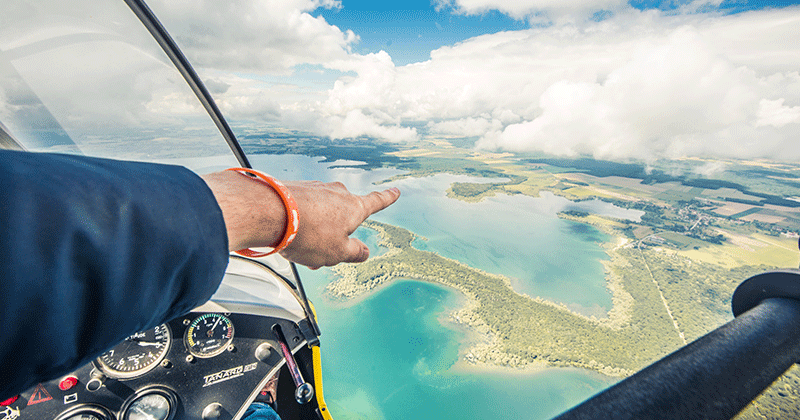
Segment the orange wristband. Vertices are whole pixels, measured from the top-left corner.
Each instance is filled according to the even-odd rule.
[[[288,189],[281,182],[270,176],[258,171],[247,168],[229,168],[228,170],[237,172],[257,181],[265,183],[271,187],[280,197],[284,205],[286,213],[287,221],[284,234],[280,242],[270,252],[258,252],[248,248],[236,251],[236,253],[245,256],[255,258],[261,257],[273,254],[287,247],[295,238],[297,234],[299,226],[299,219],[298,208],[296,203]]]

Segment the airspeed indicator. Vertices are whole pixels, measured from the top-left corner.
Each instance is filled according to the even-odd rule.
[[[167,353],[171,339],[171,333],[169,328],[165,323],[151,329],[131,335],[121,343],[101,355],[95,362],[101,370],[110,377],[126,379],[137,377],[153,369],[161,362]]]

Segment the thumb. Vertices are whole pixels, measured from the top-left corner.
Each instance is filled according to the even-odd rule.
[[[367,246],[361,241],[357,239],[353,238],[349,238],[348,242],[346,246],[343,262],[363,262],[367,260],[369,256],[369,250]]]

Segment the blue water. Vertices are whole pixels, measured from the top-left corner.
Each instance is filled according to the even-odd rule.
[[[611,384],[615,381],[591,371],[572,369],[550,369],[537,373],[507,373],[458,369],[453,367],[469,336],[446,318],[459,305],[461,297],[457,292],[431,284],[401,280],[367,297],[349,302],[334,301],[324,294],[324,287],[333,279],[328,270],[301,270],[301,275],[318,312],[323,333],[323,369],[327,399],[335,419],[487,419],[550,418]],[[372,217],[376,220],[402,226],[422,236],[414,245],[487,271],[511,277],[513,287],[520,292],[561,302],[580,312],[604,317],[611,304],[600,262],[605,256],[598,244],[610,238],[591,227],[556,218],[557,211],[574,209],[635,220],[640,214],[599,202],[574,203],[548,193],[538,198],[501,195],[473,204],[447,198],[445,192],[452,182],[486,182],[479,178],[441,174],[432,177],[406,179],[378,186],[372,184],[401,172],[389,169],[370,171],[351,168],[332,169],[317,158],[294,155],[255,155],[250,157],[254,166],[282,179],[312,179],[343,182],[352,191],[360,194],[396,185],[404,194],[394,206]],[[369,245],[373,256],[380,254],[375,233],[362,228],[354,234]]]
[[[611,308],[611,299],[606,287],[602,262],[606,255],[597,244],[610,240],[606,235],[589,226],[557,218],[555,213],[565,210],[579,210],[621,218],[637,219],[643,212],[623,209],[597,200],[575,203],[547,192],[536,198],[520,195],[500,195],[488,198],[478,203],[468,203],[446,197],[446,191],[452,182],[487,182],[487,179],[441,174],[425,178],[410,178],[377,186],[372,184],[402,172],[390,169],[369,171],[353,168],[329,169],[337,163],[319,163],[320,159],[297,155],[255,155],[250,158],[254,166],[283,179],[314,179],[324,181],[341,181],[353,192],[363,194],[379,188],[399,187],[403,194],[397,203],[372,217],[376,220],[404,227],[427,239],[416,241],[415,246],[420,249],[434,251],[445,257],[458,260],[476,268],[509,277],[518,292],[562,303],[580,313],[602,317]],[[375,256],[381,251],[373,245],[369,247]]]
[[[573,204],[565,199],[551,195],[538,198],[519,195],[500,195],[488,198],[478,203],[468,203],[446,197],[445,192],[452,182],[470,180],[466,177],[441,174],[421,179],[406,179],[391,184],[400,188],[403,194],[400,202],[375,216],[375,219],[409,228],[428,240],[416,243],[417,248],[429,250],[489,272],[509,276],[516,291],[564,303],[580,313],[602,316],[611,306],[610,296],[606,290],[603,267],[599,260],[607,258],[598,243],[608,240],[607,236],[589,226],[557,218],[555,214]]]
[[[301,274],[318,311],[322,333],[324,391],[334,419],[464,419],[544,419],[552,417],[614,383],[611,379],[593,372],[574,369],[550,369],[539,373],[471,372],[450,369],[458,358],[459,346],[464,339],[464,333],[441,319],[458,306],[459,298],[454,292],[437,285],[408,281],[398,281],[357,304],[349,306],[330,301],[320,294],[328,280],[324,272],[303,269]]]

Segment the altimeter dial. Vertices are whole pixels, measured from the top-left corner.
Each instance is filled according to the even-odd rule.
[[[141,376],[156,367],[165,357],[169,349],[171,338],[171,332],[166,323],[132,335],[119,344],[96,359],[96,363],[103,372],[110,377],[126,379]]]
[[[205,358],[212,357],[223,352],[232,343],[234,331],[233,325],[230,319],[222,314],[214,313],[207,313],[196,318],[189,326],[186,331],[184,339],[185,344],[190,353],[198,357]]]

